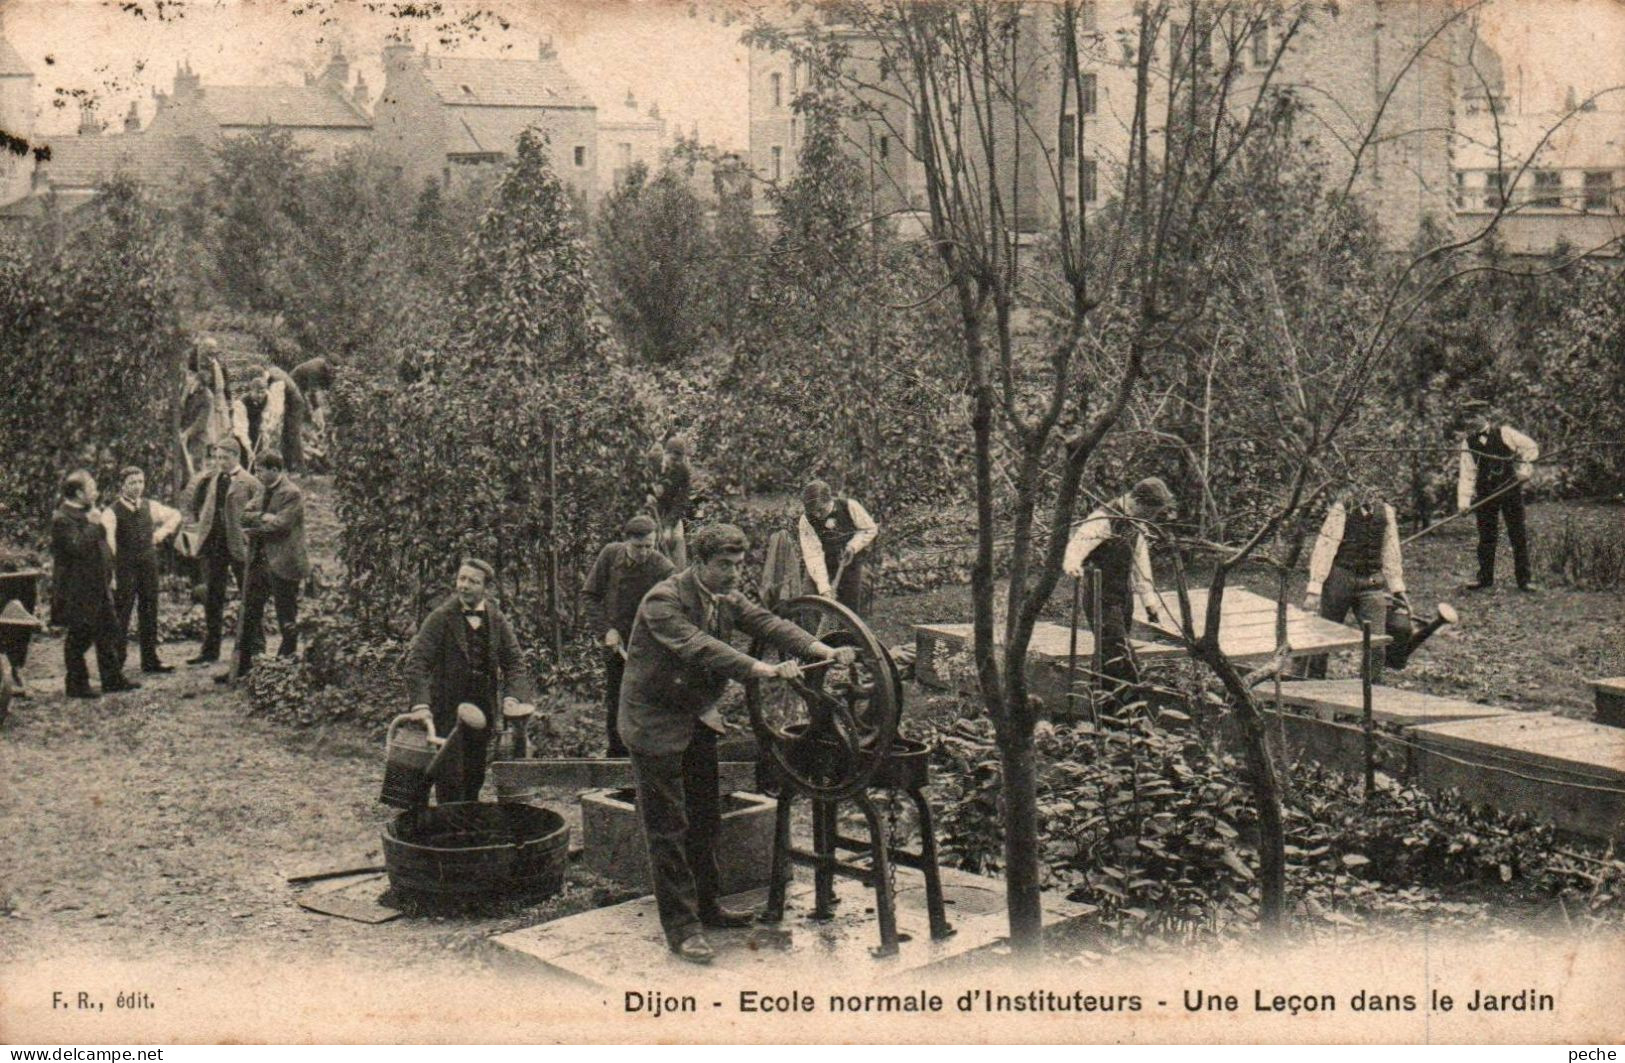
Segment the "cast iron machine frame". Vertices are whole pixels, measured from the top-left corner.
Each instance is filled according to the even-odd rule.
[[[861,618],[838,602],[819,596],[800,596],[781,605],[780,612],[817,631],[826,645],[856,650],[856,662],[805,673],[803,678],[767,686],[758,680],[746,684],[746,700],[763,760],[779,791],[772,869],[764,922],[782,921],[793,865],[814,869],[814,920],[834,917],[836,875],[858,880],[873,890],[881,943],[873,952],[878,957],[897,955],[901,938],[897,927],[893,871],[898,865],[919,871],[924,878],[931,938],[939,940],[955,933],[946,917],[932,815],[923,791],[929,780],[928,749],[898,734],[904,688],[897,664]],[[921,838],[918,850],[905,850],[883,828],[881,813],[869,791],[876,789],[906,795],[917,813]],[[804,797],[812,803],[813,846],[810,850],[795,847],[790,833],[795,800]],[[847,837],[840,831],[840,805],[849,801],[863,814],[869,839]],[[841,860],[841,853],[867,854],[867,865]],[[771,660],[773,652],[758,644],[752,653]]]

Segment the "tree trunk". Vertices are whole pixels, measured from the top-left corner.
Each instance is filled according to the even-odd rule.
[[[1037,756],[1031,728],[1014,722],[998,728],[998,742],[1004,787],[1004,846],[1010,943],[1017,952],[1034,956],[1042,951],[1042,915],[1038,842],[1037,783]],[[1007,709],[1016,718],[1023,714]]]
[[[1260,922],[1265,932],[1276,932],[1281,927],[1285,904],[1285,838],[1280,788],[1268,747],[1267,728],[1252,693],[1231,661],[1213,645],[1203,647],[1201,657],[1221,680],[1229,697],[1242,737],[1246,762],[1252,782],[1259,823],[1260,889]]]

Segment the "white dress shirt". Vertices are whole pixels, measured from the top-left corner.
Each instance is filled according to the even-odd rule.
[[[818,594],[827,596],[830,592],[831,575],[825,562],[823,544],[804,511],[798,521],[798,536],[804,564]],[[856,531],[846,547],[854,556],[869,546],[878,534],[878,526],[862,505],[851,498],[845,500]],[[833,510],[823,520],[835,519]]]

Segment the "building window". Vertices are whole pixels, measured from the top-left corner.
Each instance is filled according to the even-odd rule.
[[[1074,157],[1077,143],[1077,124],[1076,117],[1070,114],[1066,114],[1061,117],[1059,134],[1060,138],[1059,150],[1062,160],[1069,160]]]
[[[770,79],[772,102],[772,106],[777,109],[783,107],[782,94],[782,75],[776,72],[770,75]]]
[[[1534,192],[1530,202],[1530,207],[1549,209],[1555,209],[1563,206],[1561,193],[1562,181],[1561,173],[1557,171],[1540,170],[1534,172]]]
[[[1093,115],[1097,113],[1097,79],[1095,73],[1082,74],[1080,80],[1080,113],[1084,115]]]
[[[1082,0],[1079,6],[1079,19],[1082,29],[1089,32],[1095,32],[1098,28],[1098,0]]]
[[[1588,211],[1612,212],[1613,180],[1614,176],[1612,171],[1585,172],[1584,179],[1584,208]]]
[[[789,85],[792,98],[798,92],[799,72],[799,62],[792,60],[789,70]]]
[[[1093,159],[1082,160],[1080,171],[1080,190],[1083,203],[1095,203],[1098,197],[1097,164]]]
[[[783,154],[782,147],[776,145],[771,148],[771,180],[778,181],[782,179],[782,158]]]
[[[1465,194],[1466,174],[1458,170],[1454,176],[1454,191],[1453,198],[1454,206],[1459,210],[1464,208],[1466,200]]]
[[[1255,29],[1251,39],[1251,55],[1252,63],[1257,67],[1264,67],[1270,64],[1271,51],[1268,27],[1261,25]]]
[[[1492,209],[1499,209],[1505,205],[1509,174],[1504,171],[1492,171],[1485,174],[1485,186],[1484,207]]]
[[[889,157],[889,144],[890,138],[886,135],[881,135],[878,140],[878,151],[880,160],[887,160]]]
[[[587,150],[585,146],[581,145],[576,145],[573,150],[573,157],[574,165],[579,168],[583,168],[586,166]]]

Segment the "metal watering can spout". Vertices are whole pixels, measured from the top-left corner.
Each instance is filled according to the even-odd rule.
[[[1385,651],[1385,664],[1392,669],[1403,669],[1417,648],[1443,626],[1460,622],[1458,612],[1448,603],[1441,602],[1436,605],[1436,614],[1431,620],[1418,620],[1401,607],[1391,603],[1386,628],[1391,640]]]

